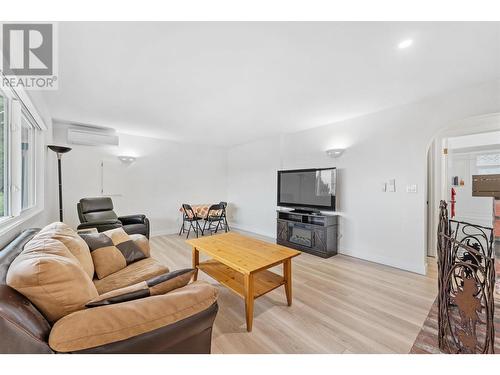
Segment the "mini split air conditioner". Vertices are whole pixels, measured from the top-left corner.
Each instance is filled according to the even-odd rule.
[[[111,132],[109,129],[87,128],[81,127],[83,128],[69,128],[67,136],[68,143],[72,144],[85,145],[99,146],[106,145],[112,145],[117,146],[119,143],[119,138],[113,130]]]

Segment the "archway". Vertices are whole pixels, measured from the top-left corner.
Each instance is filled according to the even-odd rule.
[[[488,114],[470,117],[451,125],[436,135],[431,141],[427,150],[427,212],[426,217],[427,219],[426,232],[427,256],[432,256],[436,255],[438,211],[439,201],[444,200],[449,201],[449,186],[451,179],[448,172],[450,159],[448,148],[449,140],[463,137],[496,132],[500,131],[500,113],[492,113]],[[459,187],[462,181],[458,181]]]

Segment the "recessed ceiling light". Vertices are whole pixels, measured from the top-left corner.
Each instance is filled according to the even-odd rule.
[[[399,49],[404,49],[409,47],[413,44],[413,40],[411,39],[406,39],[408,40],[404,40],[399,43],[398,46]]]

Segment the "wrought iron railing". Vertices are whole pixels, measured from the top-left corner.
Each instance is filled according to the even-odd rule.
[[[440,350],[447,353],[494,353],[494,296],[495,276],[493,246],[494,242],[494,236],[493,229],[460,221],[448,220],[447,202],[441,201],[440,208],[440,219],[438,229],[438,285],[439,289],[438,302],[438,324],[439,346]]]

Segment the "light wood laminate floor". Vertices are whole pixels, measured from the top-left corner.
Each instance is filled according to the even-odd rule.
[[[219,290],[219,311],[214,326],[212,348],[212,353],[408,353],[422,325],[437,294],[436,265],[430,257],[428,275],[424,276],[342,255],[326,259],[304,253],[293,259],[293,305],[288,308],[283,286],[255,300],[253,330],[250,334],[246,330],[244,300],[200,271],[199,278],[217,286]],[[165,264],[172,270],[191,267],[191,247],[185,243],[185,236],[169,235],[151,238],[152,256]],[[272,269],[281,274],[282,269]]]

